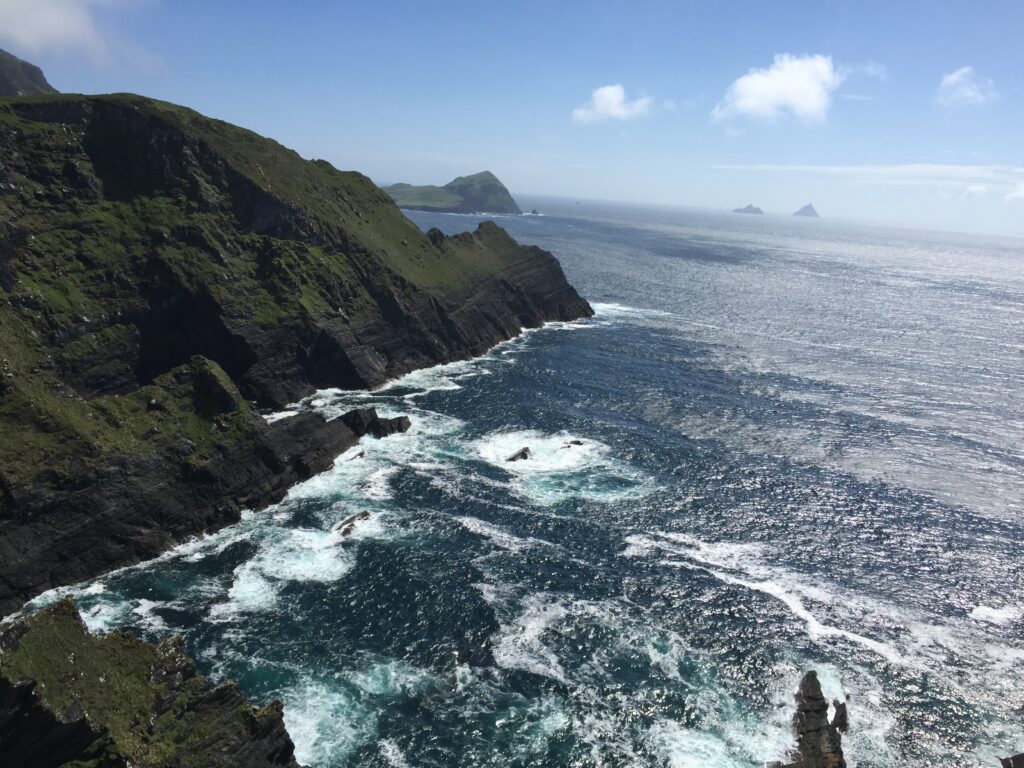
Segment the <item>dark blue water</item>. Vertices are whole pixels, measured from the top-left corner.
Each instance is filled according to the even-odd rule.
[[[803,669],[817,668],[829,697],[849,696],[848,757],[852,766],[997,765],[996,756],[1024,749],[1024,580],[1017,555],[1024,536],[1024,242],[842,225],[830,222],[528,201],[549,215],[500,219],[520,240],[550,248],[597,311],[596,319],[533,331],[475,361],[418,372],[374,393],[323,392],[300,406],[333,414],[361,404],[413,418],[410,433],[364,444],[340,457],[334,469],[295,489],[285,502],[160,559],[75,588],[94,630],[128,625],[152,640],[181,631],[205,673],[236,679],[256,701],[282,696],[300,759],[318,766],[751,766],[782,757],[789,746],[792,693]],[[412,214],[419,224],[456,232],[476,225],[473,217]],[[347,538],[334,526],[364,509],[370,513]],[[533,458],[510,465],[504,458],[526,445]]]

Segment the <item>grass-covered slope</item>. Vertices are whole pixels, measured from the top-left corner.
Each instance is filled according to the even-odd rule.
[[[519,245],[491,223],[473,233],[447,238],[437,231],[424,234],[366,177],[303,158],[269,139],[177,106],[132,95],[94,96],[59,95],[0,100],[0,472],[0,614],[39,591],[153,554],[177,539],[236,518],[240,506],[260,506],[278,498],[288,483],[322,469],[353,433],[313,420],[268,428],[252,407],[277,407],[323,386],[367,387],[418,367],[473,355],[531,325],[590,314],[549,253]]]
[[[11,766],[93,766],[240,768],[297,768],[290,739],[283,724],[281,703],[276,701],[260,709],[253,707],[230,682],[215,687],[196,671],[180,637],[171,637],[155,647],[117,630],[101,637],[89,635],[72,602],[66,599],[0,629],[0,764]]]
[[[429,185],[417,186],[402,183],[389,186],[384,189],[400,207],[408,209],[457,213],[477,213],[522,214],[521,210],[505,186],[489,170],[468,176],[458,177],[442,187]]]

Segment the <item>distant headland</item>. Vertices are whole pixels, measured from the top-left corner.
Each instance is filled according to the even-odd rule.
[[[752,204],[748,204],[746,207],[738,208],[733,210],[734,213],[748,214],[763,215],[763,211],[761,208],[757,207]]]
[[[793,213],[794,216],[818,218],[820,216],[813,205],[809,203]]]
[[[477,213],[522,214],[521,210],[507,189],[491,171],[483,171],[469,176],[459,177],[443,186],[415,186],[403,183],[395,184],[383,188],[399,207],[408,209],[452,213]]]

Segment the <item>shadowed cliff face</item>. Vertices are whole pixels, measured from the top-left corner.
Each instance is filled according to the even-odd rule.
[[[47,81],[40,68],[5,51],[0,49],[0,97],[7,97],[38,94],[50,94],[58,92]]]
[[[277,700],[259,710],[248,703],[232,682],[214,686],[197,673],[179,635],[153,646],[118,631],[99,638],[88,634],[71,600],[63,600],[0,631],[0,764],[44,768],[75,764],[112,768],[130,765],[170,765],[201,768],[297,768],[293,744],[284,727],[281,703]]]
[[[549,253],[518,244],[491,222],[459,236],[425,235],[367,178],[304,159],[272,141],[173,105],[133,96],[49,96],[0,101],[0,394],[0,614],[40,591],[153,555],[183,537],[236,520],[240,509],[276,502],[289,484],[322,470],[355,438],[349,428],[314,417],[267,426],[252,407],[280,407],[321,387],[366,388],[420,367],[475,355],[528,327],[592,314]]]

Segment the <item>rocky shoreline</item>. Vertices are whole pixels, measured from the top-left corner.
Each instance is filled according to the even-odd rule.
[[[280,500],[291,485],[324,470],[362,434],[383,434],[397,426],[351,418],[329,422],[310,412],[267,425],[259,410],[283,407],[321,388],[364,389],[422,367],[476,356],[529,327],[592,315],[549,252],[519,244],[490,221],[465,234],[422,233],[367,177],[306,159],[268,139],[171,104],[129,95],[94,97],[59,95],[0,100],[0,398],[0,615],[11,613],[38,593],[155,556],[177,542],[234,522],[243,508],[258,509]]]

